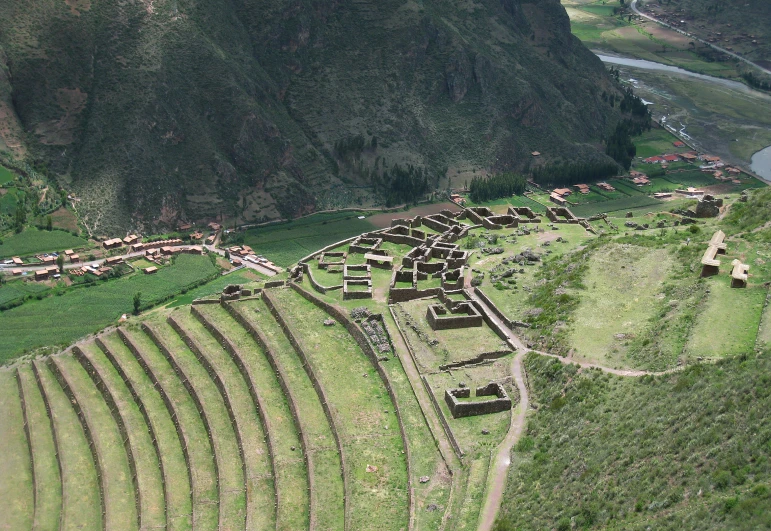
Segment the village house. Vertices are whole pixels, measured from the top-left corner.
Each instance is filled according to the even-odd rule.
[[[658,192],[660,193],[655,193],[653,194],[654,198],[659,199],[665,199],[670,198],[672,197],[672,193],[668,192]]]
[[[137,235],[133,234],[132,234],[123,239],[123,243],[128,246],[136,243],[139,241],[139,237]]]
[[[605,182],[599,182],[601,183],[597,183],[597,187],[606,191],[615,191],[615,188],[611,185]]]
[[[672,143],[676,147],[684,147],[685,145],[682,141],[678,140]]]
[[[568,202],[561,196],[554,192],[553,191],[550,195],[550,200],[558,205],[563,206]]]
[[[23,265],[23,262],[21,258],[17,256],[16,257],[12,257],[13,264],[16,265]]]
[[[589,194],[590,192],[589,186],[585,184],[578,184],[574,186],[574,187],[578,189],[581,194]]]
[[[676,162],[680,160],[680,156],[673,154],[667,154],[662,157],[665,162]]]
[[[114,239],[109,239],[104,241],[103,243],[103,247],[107,250],[109,250],[121,247],[123,244],[123,240],[119,238],[112,238]]]
[[[684,153],[680,154],[680,157],[685,160],[689,162],[693,162],[697,160],[697,158],[698,158],[696,154],[692,152],[687,152],[689,153]]]
[[[656,164],[664,162],[663,158],[659,156],[652,156],[654,157],[645,158],[643,162],[650,164]]]
[[[150,274],[154,274],[158,271],[158,267],[154,266],[151,266],[144,269],[143,270],[144,273],[149,275]]]
[[[70,263],[76,263],[80,262],[80,258],[78,254],[70,254],[69,257]]]
[[[572,191],[568,188],[559,188],[553,190],[553,193],[559,196],[564,197],[571,195]]]
[[[64,253],[67,257],[69,257],[74,254],[74,251],[71,249],[67,249],[69,250],[65,250]]]
[[[641,186],[650,185],[651,183],[647,176],[642,175],[644,176],[640,176],[632,178],[632,181],[634,185]]]
[[[13,269],[12,271],[12,275],[15,276],[19,276],[22,274],[22,270],[20,269]]]

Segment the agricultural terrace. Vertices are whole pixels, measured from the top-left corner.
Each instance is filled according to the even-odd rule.
[[[771,338],[767,304],[771,251],[765,212],[746,217],[742,214],[768,208],[768,189],[744,195],[726,194],[718,217],[696,219],[678,212],[635,210],[585,220],[562,210],[521,211],[502,205],[409,218],[393,214],[393,223],[314,255],[292,269],[288,280],[257,281],[243,269],[188,292],[190,299],[174,298],[179,289],[219,271],[208,258],[183,255],[142,284],[143,295],[170,300],[60,352],[0,369],[0,408],[9,421],[0,434],[7,449],[0,488],[5,498],[2,525],[25,528],[33,521],[76,527],[166,528],[460,530],[491,526],[490,500],[501,494],[513,444],[515,465],[505,497],[523,504],[540,523],[549,517],[520,485],[538,474],[555,490],[562,477],[545,458],[562,439],[546,421],[565,427],[565,436],[575,440],[585,427],[562,413],[563,408],[592,423],[589,408],[597,396],[661,397],[646,383],[655,377],[624,381],[570,364],[597,365],[626,376],[683,368],[679,375],[668,375],[675,390],[692,386],[709,362],[748,352]],[[95,306],[94,297],[76,300],[107,314],[107,300],[125,300],[127,314],[136,285],[130,277],[29,303],[0,315],[9,346],[43,335],[39,327],[17,338],[22,322],[32,323],[37,305],[57,304],[65,326],[45,333],[76,336],[77,304],[67,303],[79,293],[103,294],[104,306]],[[725,253],[714,255],[720,263],[702,277],[702,258],[716,231],[724,230]],[[745,286],[731,288],[734,259],[750,267]],[[579,439],[597,468],[604,467],[590,433]],[[659,510],[648,491],[639,493],[655,518]],[[589,506],[580,518],[601,518],[601,510]],[[517,518],[506,501],[501,522]],[[632,455],[628,441],[621,452],[643,460],[647,454]],[[528,392],[539,408],[527,412]],[[640,491],[624,482],[625,492]]]

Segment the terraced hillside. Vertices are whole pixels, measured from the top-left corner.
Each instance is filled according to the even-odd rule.
[[[5,461],[2,488],[10,512],[2,521],[13,528],[66,529],[354,529],[405,530],[412,518],[414,496],[405,433],[415,434],[414,395],[400,383],[400,398],[411,415],[409,431],[405,431],[388,375],[378,371],[357,340],[343,326],[325,327],[322,322],[331,317],[290,289],[282,288],[233,304],[189,306],[154,316],[143,322],[111,330],[57,355],[0,371],[0,406],[5,420],[0,436],[13,461]],[[421,469],[436,459],[436,448],[421,449]]]

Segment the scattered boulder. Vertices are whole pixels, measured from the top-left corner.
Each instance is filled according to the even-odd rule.
[[[627,212],[625,216],[627,218],[631,218],[633,217],[633,213],[631,212]]]
[[[323,321],[323,325],[327,327],[334,326],[336,323],[336,321],[332,319],[326,319]]]
[[[430,481],[430,477],[428,476],[422,476],[419,478],[419,482],[423,484],[424,484]]]

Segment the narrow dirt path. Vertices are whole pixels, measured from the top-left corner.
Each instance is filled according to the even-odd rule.
[[[524,353],[521,349],[513,359],[511,365],[511,372],[519,393],[519,403],[516,414],[512,414],[510,428],[504,439],[498,447],[498,451],[490,468],[488,488],[483,507],[480,513],[478,531],[489,531],[493,525],[500,507],[507,480],[507,472],[511,462],[511,451],[514,445],[520,438],[525,428],[527,412],[529,408],[529,397],[524,378],[524,370],[522,362]]]
[[[488,305],[475,294],[473,290],[467,289],[466,293],[472,298],[479,303],[485,312],[506,334],[511,345],[517,348],[517,353],[511,364],[511,372],[518,389],[520,397],[520,402],[516,414],[512,415],[511,424],[506,436],[499,446],[495,459],[491,464],[490,475],[483,507],[480,516],[477,531],[490,531],[496,519],[501,503],[507,480],[507,472],[511,462],[511,450],[523,433],[526,422],[526,416],[529,405],[529,397],[524,378],[523,358],[526,353],[531,352],[557,359],[564,364],[578,364],[581,368],[598,369],[614,375],[628,377],[638,377],[648,375],[658,376],[673,373],[683,369],[679,367],[659,372],[636,370],[615,369],[587,362],[582,362],[545,352],[529,349],[517,335],[491,311]]]

